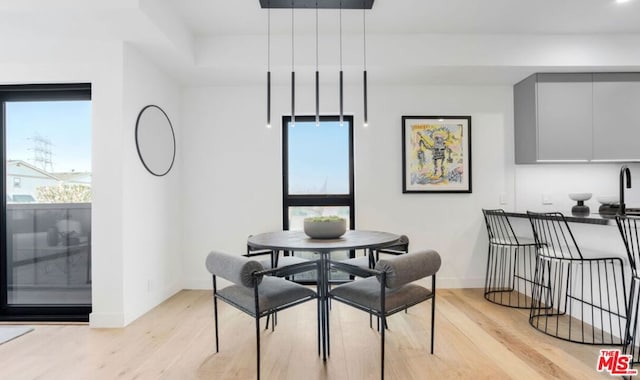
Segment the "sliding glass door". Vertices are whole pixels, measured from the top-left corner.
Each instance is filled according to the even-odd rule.
[[[2,241],[0,259],[0,320],[87,320],[91,307],[91,108],[90,85],[86,84],[62,85],[0,86],[3,166],[2,171]]]

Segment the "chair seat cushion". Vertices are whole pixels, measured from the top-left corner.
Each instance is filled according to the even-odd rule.
[[[309,298],[315,297],[316,292],[304,286],[278,277],[270,276],[264,276],[261,283],[258,287],[259,299],[259,312],[262,313],[266,311],[276,309],[293,302]],[[256,316],[255,312],[254,289],[238,285],[232,285],[219,290],[217,293],[219,297],[232,304],[251,315]]]
[[[281,268],[290,265],[306,262],[310,261],[307,259],[294,256],[280,256],[278,259],[277,267]],[[265,269],[272,269],[271,260],[270,258],[268,259],[264,259],[259,261]]]
[[[381,313],[380,306],[380,283],[375,276],[358,280],[349,283],[337,286],[331,291],[331,295],[350,301]],[[430,290],[418,285],[410,283],[394,289],[386,289],[385,296],[385,308],[387,312],[403,308],[423,301],[431,297],[432,293]]]

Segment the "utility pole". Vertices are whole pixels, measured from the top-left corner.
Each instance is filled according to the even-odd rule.
[[[52,152],[51,148],[52,144],[50,139],[37,134],[28,140],[33,140],[33,165],[45,171],[49,172],[53,172]]]

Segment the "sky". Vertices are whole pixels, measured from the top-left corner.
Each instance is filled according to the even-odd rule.
[[[294,194],[349,194],[349,128],[347,122],[341,127],[338,122],[322,122],[320,126],[316,127],[315,122],[303,122],[297,121],[294,127],[288,126],[289,150],[289,193]],[[326,184],[326,192],[322,190]]]
[[[34,137],[39,136],[50,140],[51,157],[53,165],[53,171],[58,172],[91,172],[91,101],[86,101],[6,102],[6,154],[7,160],[22,160],[34,165]]]

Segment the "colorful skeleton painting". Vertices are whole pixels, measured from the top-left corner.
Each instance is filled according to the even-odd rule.
[[[456,122],[445,122],[429,123],[418,122],[411,124],[408,131],[410,135],[410,149],[408,153],[409,163],[410,185],[434,185],[438,186],[459,185],[463,182],[465,152],[463,143],[464,139],[464,125]]]

